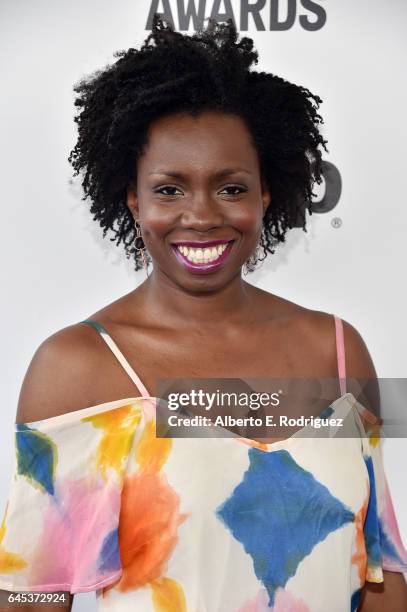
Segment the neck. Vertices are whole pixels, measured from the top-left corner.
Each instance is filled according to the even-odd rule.
[[[253,301],[256,288],[243,280],[240,275],[236,275],[230,282],[219,289],[212,291],[190,291],[179,286],[166,276],[155,269],[148,279],[136,290],[149,320],[177,329],[198,325],[217,328],[221,324],[233,324],[246,323],[252,319],[254,314],[254,306]]]

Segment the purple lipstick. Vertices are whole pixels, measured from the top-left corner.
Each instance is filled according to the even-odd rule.
[[[203,241],[180,241],[172,244],[175,255],[185,268],[194,273],[208,273],[215,272],[223,266],[228,257],[232,247],[234,240],[220,239],[219,240]]]

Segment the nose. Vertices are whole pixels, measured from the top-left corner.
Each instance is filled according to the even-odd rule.
[[[201,192],[193,195],[187,202],[181,218],[181,225],[185,228],[190,228],[199,231],[207,231],[213,228],[221,226],[224,224],[224,217],[222,212],[219,207],[218,203],[212,199],[208,193]]]

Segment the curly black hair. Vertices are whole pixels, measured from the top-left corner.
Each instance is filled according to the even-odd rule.
[[[196,116],[204,110],[215,110],[238,115],[246,122],[259,156],[261,179],[271,193],[271,202],[264,216],[261,243],[265,258],[278,242],[284,242],[287,229],[301,226],[306,233],[306,209],[312,214],[311,202],[314,182],[322,183],[322,157],[320,145],[327,151],[326,142],[318,130],[323,120],[317,111],[322,100],[307,89],[289,82],[271,73],[250,70],[251,65],[259,62],[252,38],[242,37],[238,42],[238,34],[231,18],[224,24],[209,18],[207,27],[190,36],[175,32],[172,25],[155,12],[151,31],[141,47],[115,52],[116,62],[83,78],[74,85],[75,104],[80,110],[74,120],[78,125],[78,140],[68,159],[77,174],[83,170],[82,188],[85,194],[81,200],[91,197],[91,210],[103,230],[103,238],[109,229],[115,234],[111,241],[123,242],[127,258],[134,254],[136,272],[143,266],[138,249],[144,247],[142,238],[136,236],[135,221],[127,205],[127,187],[136,184],[136,162],[147,142],[147,131],[152,121],[164,115],[184,111]]]

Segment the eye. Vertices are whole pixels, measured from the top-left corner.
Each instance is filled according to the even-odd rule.
[[[248,189],[242,186],[238,185],[229,185],[225,187],[224,190],[233,190],[236,192],[234,193],[229,192],[228,195],[239,195],[248,191]],[[237,194],[236,191],[236,190],[238,190]]]
[[[155,190],[154,189],[154,193],[160,193],[164,195],[166,195],[173,196],[178,194],[172,193],[164,193],[164,190],[175,190],[176,192],[177,188],[175,186],[167,185],[165,186],[163,186]]]

